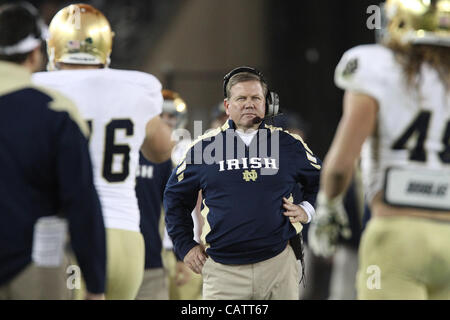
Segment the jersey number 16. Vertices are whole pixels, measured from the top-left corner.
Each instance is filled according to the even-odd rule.
[[[130,148],[129,144],[116,144],[115,141],[116,130],[124,130],[127,137],[134,135],[134,127],[132,121],[129,119],[114,119],[107,124],[105,128],[104,156],[103,163],[102,175],[108,182],[115,183],[125,181],[129,174]],[[121,171],[113,170],[113,162],[114,156],[121,156],[122,160]],[[88,120],[87,122],[89,126],[90,132],[92,132],[92,120]]]

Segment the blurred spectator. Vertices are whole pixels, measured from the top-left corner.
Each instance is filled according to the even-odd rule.
[[[30,73],[38,70],[42,62],[40,47],[43,41],[45,30],[37,10],[28,3],[0,6],[0,108],[2,112],[0,123],[1,156],[0,161],[0,189],[2,193],[0,197],[0,299],[67,299],[67,286],[64,261],[61,255],[65,234],[63,229],[61,237],[41,239],[36,235],[40,233],[45,238],[48,230],[42,230],[36,220],[49,215],[60,215],[67,219],[73,248],[86,281],[88,299],[104,299],[106,263],[105,234],[100,202],[94,186],[92,168],[87,139],[88,129],[72,102],[56,92],[32,85]],[[34,238],[32,231],[37,228]]]

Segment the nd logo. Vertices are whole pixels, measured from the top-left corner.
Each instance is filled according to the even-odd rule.
[[[243,179],[247,182],[251,181],[249,180],[255,181],[258,177],[258,175],[256,171],[254,170],[248,171],[250,170],[245,170],[243,173]]]

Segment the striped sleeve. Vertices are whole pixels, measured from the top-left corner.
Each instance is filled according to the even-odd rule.
[[[294,146],[295,162],[295,173],[297,181],[302,185],[303,193],[303,201],[307,201],[311,206],[315,206],[316,197],[319,189],[320,179],[322,164],[321,160],[316,156],[313,153],[303,141],[299,136],[299,138]]]

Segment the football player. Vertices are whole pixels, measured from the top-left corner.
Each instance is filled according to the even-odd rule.
[[[73,249],[86,282],[86,299],[104,299],[106,262],[105,231],[100,203],[94,184],[87,138],[88,128],[72,101],[55,91],[31,83],[31,73],[40,69],[42,62],[41,48],[46,28],[36,8],[26,1],[0,6],[0,174],[0,299],[31,300],[39,299],[52,300],[67,298],[69,280],[66,282],[62,259],[53,253],[58,241],[53,237],[54,233],[48,237],[48,230],[55,226],[47,221],[45,230],[41,230],[38,218],[59,214],[67,220]],[[38,240],[32,233],[36,230],[46,238]],[[43,245],[35,247],[38,242]]]
[[[215,129],[222,126],[228,119],[228,114],[227,116],[226,111],[222,101],[220,101],[216,106],[215,105],[211,114],[211,118],[210,127],[211,129]]]
[[[450,299],[450,80],[450,0],[387,0],[385,4],[387,22],[385,35],[380,44],[358,46],[346,52],[337,67],[335,75],[335,83],[345,91],[343,104],[344,112],[331,147],[325,160],[315,221],[310,230],[310,244],[317,254],[327,255],[332,251],[338,235],[348,229],[348,222],[342,208],[342,196],[349,183],[355,163],[361,152],[366,197],[373,215],[363,234],[359,251],[359,269],[357,277],[358,299]]]
[[[144,267],[144,241],[139,227],[140,217],[135,191],[135,174],[138,165],[140,149],[145,157],[155,163],[162,162],[170,158],[172,144],[170,140],[171,129],[162,122],[159,116],[162,106],[161,83],[153,76],[143,72],[108,69],[114,34],[107,19],[102,13],[90,5],[82,4],[74,4],[61,9],[51,21],[47,46],[50,72],[36,73],[33,78],[35,82],[60,90],[75,101],[90,128],[90,148],[93,164],[95,183],[102,205],[107,237],[107,278],[106,299],[135,299],[143,277]]]
[[[168,179],[173,169],[173,165],[171,159],[159,164],[156,164],[146,159],[141,153],[140,155],[136,181],[136,193],[141,214],[140,228],[144,238],[145,246],[145,267],[144,278],[136,298],[140,300],[169,300],[169,290],[167,272],[163,266],[162,249],[162,242],[160,228],[161,208],[163,192]],[[172,129],[184,127],[187,119],[187,110],[185,102],[180,98],[178,94],[170,90],[163,90],[163,107],[160,116],[163,121]]]
[[[163,241],[159,232],[161,213],[161,207],[164,189],[179,155],[184,153],[184,149],[191,143],[185,139],[179,142],[172,153],[172,158],[160,164],[155,164],[140,155],[140,163],[136,183],[136,193],[141,213],[141,231],[144,237],[146,253],[144,279],[138,293],[137,299],[143,300],[182,299],[186,297],[190,299],[197,299],[201,292],[201,277],[195,274],[180,260],[176,258],[173,252],[173,245],[164,228]],[[161,118],[172,130],[185,129],[187,122],[187,105],[177,92],[165,89],[162,92],[164,98]],[[197,219],[195,234],[199,234],[199,224]],[[195,294],[190,293],[195,290]]]

